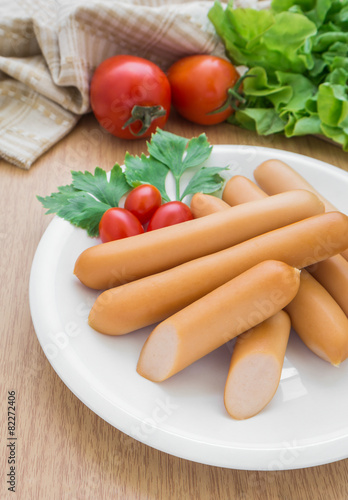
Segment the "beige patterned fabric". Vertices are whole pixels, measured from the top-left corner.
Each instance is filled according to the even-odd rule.
[[[38,157],[70,131],[83,113],[89,112],[89,82],[96,67],[106,58],[119,54],[132,54],[152,60],[165,70],[178,58],[194,53],[207,53],[223,55],[224,49],[206,15],[213,1],[125,0],[0,0],[0,157],[24,169],[28,169]],[[234,1],[236,6],[255,6],[263,3],[251,0]]]

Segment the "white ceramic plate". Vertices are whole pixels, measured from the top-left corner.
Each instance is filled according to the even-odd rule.
[[[40,242],[33,262],[30,281],[30,305],[33,322],[40,343],[50,363],[61,379],[78,398],[103,419],[130,436],[159,450],[193,461],[220,467],[251,470],[279,470],[300,468],[332,462],[348,457],[348,361],[336,368],[319,359],[304,346],[295,333],[291,334],[279,388],[271,403],[259,415],[244,421],[235,421],[226,414],[223,402],[223,391],[231,354],[227,344],[163,383],[155,384],[136,374],[136,366],[141,347],[152,328],[148,328],[120,337],[108,337],[94,331],[87,324],[88,313],[98,293],[83,286],[72,274],[76,258],[87,247],[97,243],[80,230],[56,217],[48,227]],[[218,166],[230,166],[229,176],[240,174],[253,178],[252,173],[258,164],[269,158],[279,158],[298,170],[341,211],[348,213],[348,174],[337,168],[311,158],[267,148],[240,146],[216,146],[207,164]]]

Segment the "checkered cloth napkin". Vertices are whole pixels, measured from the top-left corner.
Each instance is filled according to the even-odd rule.
[[[89,82],[96,67],[106,58],[119,54],[134,54],[151,60],[165,70],[177,59],[193,53],[207,53],[224,56],[224,49],[207,17],[213,1],[157,0],[36,0],[0,0],[0,156],[19,167],[29,169],[35,160],[70,131],[77,122],[80,116],[90,111],[89,98]],[[235,6],[256,6],[257,0],[235,0]]]

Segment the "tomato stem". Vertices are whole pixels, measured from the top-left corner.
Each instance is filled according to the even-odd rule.
[[[237,81],[232,88],[227,89],[227,98],[223,105],[217,109],[216,109],[206,114],[208,115],[212,115],[220,113],[224,111],[229,108],[236,110],[240,109],[240,103],[244,104],[247,100],[239,93],[239,88],[245,78],[257,76],[256,75],[244,74]]]
[[[165,115],[166,111],[163,107],[159,105],[153,106],[144,106],[134,105],[131,112],[131,116],[122,127],[123,130],[129,127],[130,132],[135,136],[140,136],[147,132],[153,120],[154,120]],[[134,132],[131,127],[132,124],[136,122],[136,121],[140,121],[142,125],[138,132]]]

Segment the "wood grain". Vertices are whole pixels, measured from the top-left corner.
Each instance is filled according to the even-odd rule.
[[[94,170],[96,164],[108,170],[116,162],[122,163],[127,149],[134,155],[146,151],[145,141],[121,141],[101,131],[93,117],[89,115],[82,118],[74,131],[48,152],[27,172],[0,160],[0,256],[1,348],[0,352],[1,400],[1,498],[68,500],[104,499],[175,500],[235,499],[240,500],[342,500],[348,498],[348,460],[302,470],[262,472],[232,470],[197,464],[162,453],[136,441],[117,430],[97,416],[75,397],[55,373],[40,347],[31,322],[28,297],[28,287],[31,264],[37,245],[52,216],[47,216],[35,197],[38,193],[43,196],[55,191],[57,186],[70,183],[70,170]],[[290,139],[279,136],[263,138],[225,124],[209,128],[196,126],[172,115],[166,129],[190,138],[204,131],[212,144],[238,144],[263,146],[291,151],[322,160],[348,171],[347,156],[342,150],[315,137]],[[17,442],[17,461],[16,495],[7,491],[7,390],[16,390]]]

